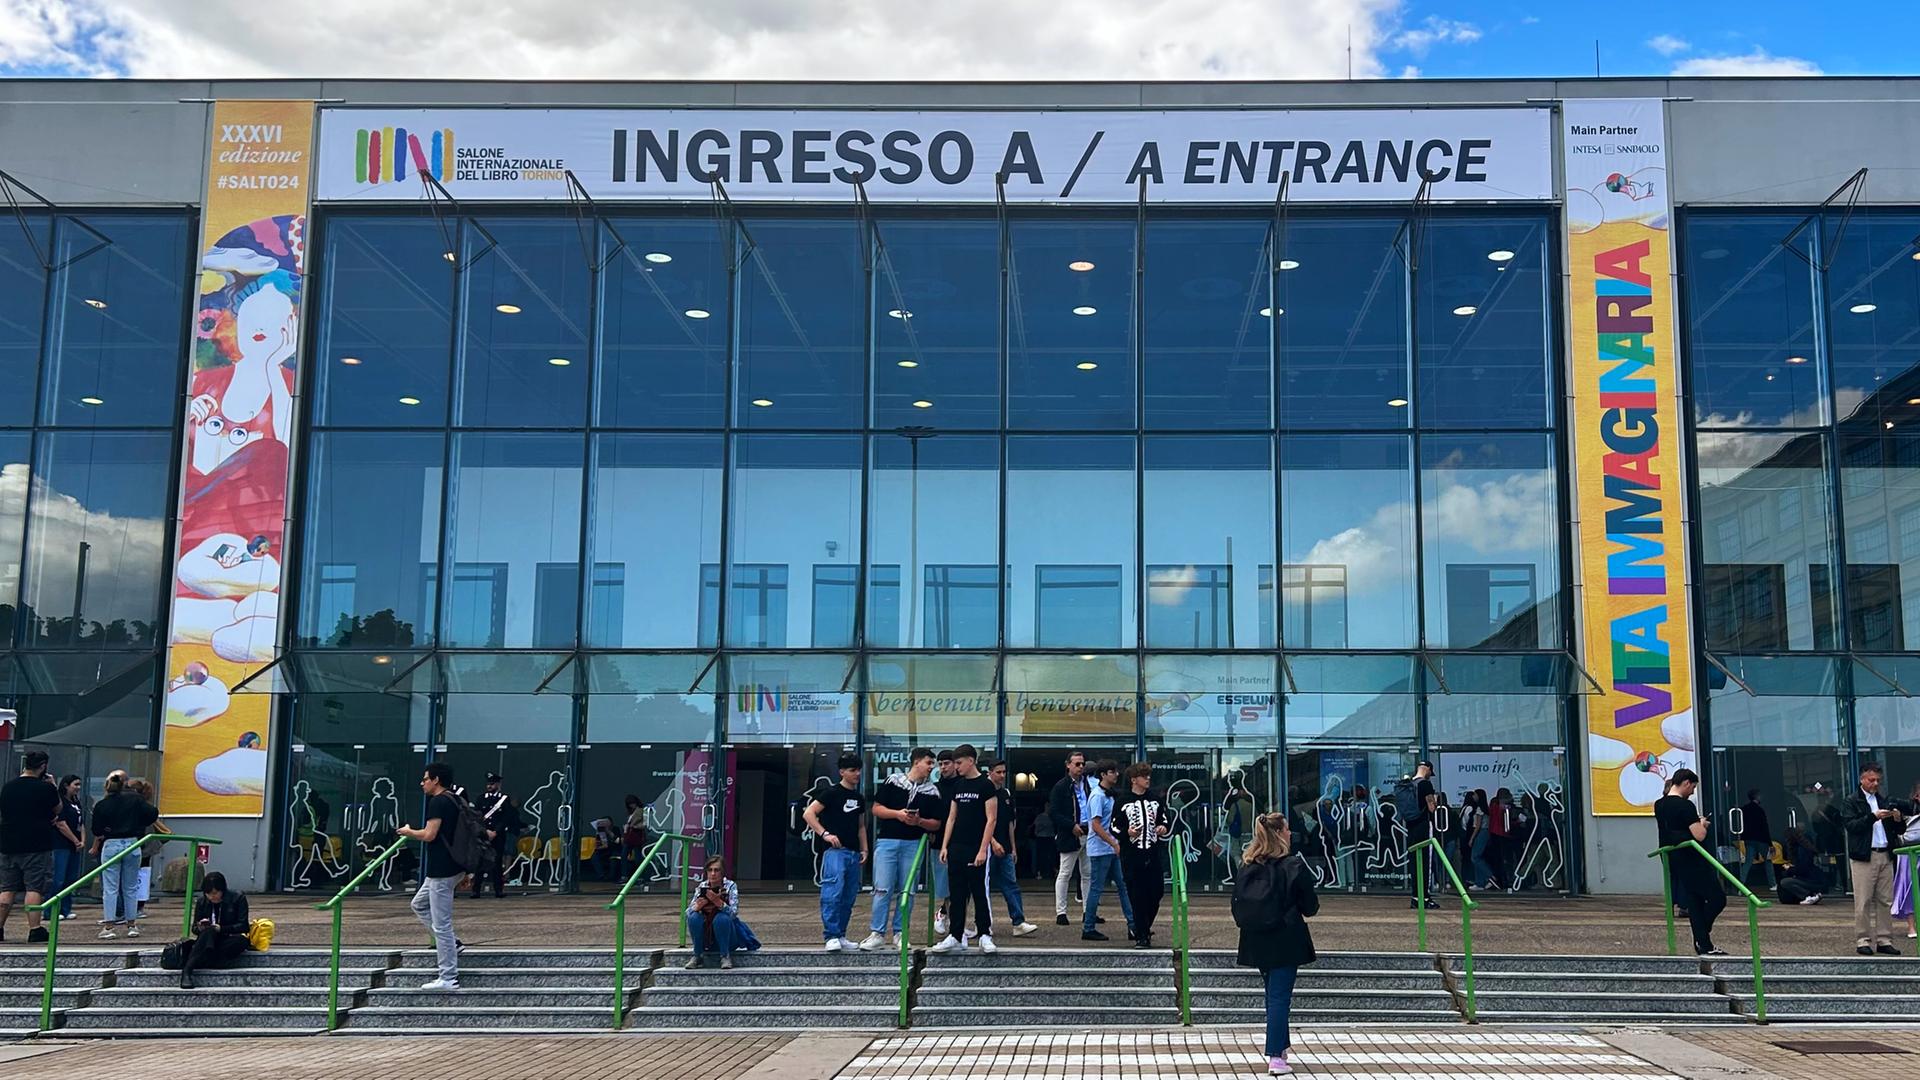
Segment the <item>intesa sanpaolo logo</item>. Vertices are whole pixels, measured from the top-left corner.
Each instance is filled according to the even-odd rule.
[[[452,127],[417,132],[403,127],[385,127],[372,129],[359,129],[356,134],[355,177],[357,183],[370,184],[405,180],[418,173],[424,173],[443,181],[452,174],[455,157],[455,136]]]

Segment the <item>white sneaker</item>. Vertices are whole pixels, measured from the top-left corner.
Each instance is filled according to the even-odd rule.
[[[848,952],[859,951],[859,946],[849,938],[842,937],[839,940],[841,947],[841,951]]]
[[[1292,1067],[1285,1055],[1269,1058],[1269,1076],[1286,1075],[1292,1073]]]
[[[460,989],[457,980],[448,980],[436,978],[421,985],[418,989],[424,991],[456,991]]]
[[[1025,936],[1035,932],[1040,928],[1036,925],[1031,923],[1024,922],[1014,925],[1013,931],[1014,936]]]
[[[881,934],[876,932],[870,934],[859,943],[858,950],[865,952],[872,952],[884,947],[887,939]]]
[[[843,950],[843,939],[837,938],[827,940],[824,944],[824,951],[829,952],[839,952]]]
[[[965,944],[950,935],[932,947],[929,952],[943,954],[954,952],[966,952]]]
[[[1800,902],[1802,906],[1809,906],[1818,904],[1821,899],[1821,894],[1811,894]]]
[[[976,930],[968,929],[963,932],[963,941],[967,941],[970,942],[978,936]]]
[[[936,914],[934,927],[936,934],[943,935],[949,935],[949,920],[943,912],[942,914]]]
[[[111,926],[102,929],[98,935],[99,939],[112,939],[117,937],[115,930]]]
[[[141,932],[140,928],[136,922],[135,924],[130,924],[127,930],[126,937],[131,938],[140,936]]]
[[[991,955],[999,951],[989,934],[978,935],[977,942],[982,953]]]

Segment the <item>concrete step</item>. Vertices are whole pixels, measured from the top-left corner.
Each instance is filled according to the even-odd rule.
[[[473,947],[460,954],[458,961],[460,969],[553,968],[596,968],[611,971],[615,958],[613,950],[582,950],[567,948],[547,950],[530,948],[502,949]],[[394,966],[404,970],[437,968],[437,957],[432,949],[415,949],[398,953]],[[659,957],[659,950],[628,950],[626,961],[627,968],[645,970]]]
[[[1912,996],[1898,993],[1883,993],[1863,984],[1854,994],[1838,995],[1814,994],[1778,994],[1769,989],[1767,996],[1767,1012],[1770,1021],[1791,1019],[1807,1023],[1815,1018],[1842,1017],[1846,1023],[1869,1017],[1886,1017],[1912,1021],[1917,1004]],[[1742,1014],[1753,1015],[1755,998],[1752,994],[1738,993],[1729,996]]]
[[[1713,995],[1718,993],[1717,981],[1706,975],[1614,975],[1581,972],[1532,974],[1481,972],[1476,968],[1476,985],[1479,991],[1549,994],[1568,992],[1647,996],[1656,998],[1669,995]]]
[[[1293,1010],[1323,1010],[1347,1013],[1370,1013],[1380,1017],[1398,1018],[1403,1012],[1452,1011],[1453,998],[1445,990],[1405,991],[1388,995],[1362,990],[1295,990],[1292,1001]],[[1265,993],[1263,988],[1197,990],[1189,991],[1192,1008],[1225,1009],[1264,1009]]]
[[[863,953],[856,950],[830,953],[812,949],[763,949],[751,952],[743,951],[732,954],[736,969],[759,968],[858,969],[899,968],[898,951]],[[661,954],[661,967],[681,967],[693,956],[689,949],[672,949]],[[709,960],[710,964],[717,965],[717,960]]]
[[[126,967],[133,963],[137,954],[137,949],[95,947],[75,945],[69,933],[63,933],[63,942],[57,957],[57,969],[80,969],[93,970]],[[42,971],[45,964],[45,945],[9,945],[0,946],[0,972],[25,969]]]
[[[1055,967],[952,966],[936,968],[930,965],[921,975],[924,985],[946,988],[1013,988],[1064,992],[1081,990],[1087,986],[1087,975],[1100,969],[1090,965],[1088,972],[1078,974]],[[1162,970],[1146,969],[1125,972],[1123,985],[1144,984],[1171,986],[1175,984],[1173,969]]]
[[[1437,969],[1434,954],[1415,952],[1319,952],[1315,963],[1304,969],[1318,972],[1347,971],[1374,973],[1390,971],[1432,971]],[[1189,971],[1236,968],[1234,950],[1193,950],[1190,955]]]
[[[826,1000],[812,1008],[796,1005],[775,1009],[749,1006],[684,1008],[642,1006],[629,1012],[626,1026],[631,1029],[660,1030],[754,1030],[803,1028],[872,1030],[897,1028],[898,1006],[841,1007],[836,1001]]]
[[[323,966],[318,968],[255,967],[194,971],[194,981],[199,988],[210,990],[249,988],[268,988],[288,990],[327,988],[330,970]],[[180,972],[156,967],[125,969],[114,974],[113,985],[119,989],[154,989],[177,988]],[[347,988],[365,989],[373,985],[385,970],[374,968],[349,968],[342,966],[339,982],[344,992]]]
[[[266,952],[245,952],[225,970],[272,970],[296,968],[327,970],[331,963],[331,952],[327,949],[275,947]],[[399,955],[399,950],[354,949],[342,951],[340,961],[343,969],[384,969],[392,966]],[[161,969],[161,949],[142,950],[137,957],[138,967]]]
[[[915,1006],[910,1013],[910,1026],[915,1029],[938,1028],[1040,1028],[1055,1031],[1081,1031],[1091,1028],[1119,1027],[1133,1029],[1150,1026],[1171,1026],[1181,1023],[1177,1006],[1170,1004],[1163,1007],[1139,1007],[1103,1009],[1093,1013],[1076,1008],[1028,1008],[1011,1014],[1003,1009],[954,1008]]]
[[[324,987],[316,989],[289,989],[273,986],[218,988],[197,986],[192,990],[178,989],[176,972],[176,985],[135,988],[110,988],[91,992],[88,1008],[117,1010],[128,1009],[178,1010],[185,1009],[222,1009],[231,1011],[243,1027],[245,1018],[260,1010],[293,1009],[326,1009],[329,993]],[[344,1008],[356,1002],[361,991],[350,991],[343,986],[339,1003]]]
[[[585,967],[563,968],[530,968],[515,967],[493,968],[469,968],[463,964],[458,972],[462,989],[493,990],[573,988],[600,988],[610,994],[614,981],[614,972],[611,966],[602,969]],[[394,989],[411,989],[438,978],[434,968],[393,969],[383,975],[381,986]],[[646,980],[647,968],[636,965],[625,969],[624,976],[629,986],[637,988]]]
[[[1683,994],[1654,996],[1563,991],[1541,993],[1492,990],[1481,988],[1476,995],[1479,1015],[1486,1018],[1509,1013],[1539,1013],[1555,1015],[1564,1020],[1571,1015],[1590,1017],[1601,1015],[1639,1015],[1649,1013],[1681,1015],[1722,1014],[1732,1012],[1728,998],[1717,994]]]
[[[1690,956],[1583,956],[1540,954],[1477,954],[1475,958],[1475,973],[1553,974],[1566,975],[1582,973],[1614,975],[1697,975],[1702,973],[1700,958]],[[1450,970],[1463,970],[1464,960],[1459,954],[1450,954],[1445,958]]]
[[[1811,957],[1763,958],[1763,970],[1766,975],[1815,975],[1875,978],[1891,975],[1920,975],[1920,958],[1910,957]],[[1723,978],[1751,977],[1751,958],[1716,958],[1708,962],[1710,973]]]
[[[1374,1029],[1381,1024],[1382,1016],[1377,1010],[1358,1008],[1350,1010],[1330,1009],[1303,1009],[1296,1006],[1289,1013],[1290,1025],[1326,1024]],[[1194,1025],[1265,1025],[1264,1006],[1227,1008],[1216,1006],[1203,1007],[1196,1003],[1190,1008]],[[1412,1025],[1444,1025],[1461,1024],[1464,1018],[1451,1008],[1395,1011],[1390,1018],[1395,1029]]]
[[[56,988],[71,989],[83,989],[101,986],[108,982],[110,975],[123,974],[126,969],[70,969],[63,964],[56,970],[54,981]],[[36,994],[40,992],[44,978],[44,969],[0,969],[0,992],[11,990],[28,990]]]
[[[983,954],[976,948],[945,954],[926,953],[926,966],[928,970],[944,967],[991,965],[1028,968],[1065,968],[1077,971],[1100,970],[1104,971],[1149,969],[1171,971],[1175,963],[1171,950],[1067,949],[1032,948],[1019,945],[1000,944],[998,952],[992,955]],[[898,960],[895,956],[892,963],[897,967]]]
[[[1299,970],[1295,989],[1363,990],[1375,993],[1390,993],[1413,990],[1440,990],[1445,985],[1438,971],[1392,971],[1373,973],[1319,970],[1317,964]],[[1258,989],[1264,986],[1261,974],[1253,968],[1189,970],[1190,988]]]
[[[1909,1001],[1920,1001],[1920,975],[1880,976],[1864,979],[1839,976],[1809,975],[1782,975],[1768,972],[1764,980],[1769,999],[1788,994],[1823,995],[1846,995],[1869,993],[1878,996],[1902,997]],[[1721,983],[1726,992],[1733,994],[1753,994],[1753,980],[1749,972],[1746,978],[1724,978]]]
[[[736,967],[724,971],[717,967],[718,960],[710,960],[701,969],[686,969],[682,958],[679,963],[667,963],[652,972],[652,985],[659,987],[706,985],[709,980],[720,979],[743,985],[813,985],[836,987],[855,985],[897,985],[898,961],[884,967],[811,967],[742,965],[736,957]],[[612,979],[610,969],[604,977],[610,987]],[[1053,972],[1057,978],[1057,969],[1044,969]]]
[[[206,1036],[209,1029],[230,1032],[241,1025],[234,1009],[225,1007],[203,1008],[170,1008],[161,1014],[150,1007],[118,1008],[90,1007],[69,1011],[62,1026],[63,1034],[96,1037],[123,1037],[127,1034],[156,1035],[166,1030],[177,1031],[191,1030],[195,1036]],[[245,1029],[249,1035],[272,1031],[288,1033],[316,1033],[326,1028],[327,1012],[323,1004],[320,1008],[265,1007],[247,1009],[244,1018]]]
[[[809,1007],[830,995],[831,1007],[898,1007],[898,984],[891,986],[852,987],[835,985],[827,989],[816,983],[779,986],[728,986],[720,985],[653,987],[646,989],[641,996],[641,1005],[649,1009],[740,1008],[756,1007],[771,1010]],[[467,993],[463,988],[462,1001]]]
[[[1085,986],[1069,990],[997,989],[973,987],[948,988],[925,981],[915,995],[916,1011],[922,1008],[937,1012],[974,1011],[998,1014],[1002,1024],[1013,1018],[1026,1016],[1033,1011],[1075,1012],[1084,1018],[1104,1015],[1111,1011],[1125,1012],[1177,1006],[1176,991],[1171,984],[1154,987],[1120,987],[1101,985],[1090,979]]]
[[[456,1030],[471,1034],[476,1031],[506,1031],[529,1032],[611,1028],[612,1024],[611,999],[592,1007],[586,1006],[524,1009],[494,1006],[466,1007],[462,991],[462,1004],[456,1008],[447,1004],[424,1006],[385,1005],[360,1007],[347,1014],[343,1029],[355,1033],[393,1032],[410,1033]]]
[[[518,989],[471,988],[463,981],[458,991],[429,991],[401,988],[384,988],[371,990],[364,995],[364,1008],[442,1008],[457,1016],[469,1009],[496,1009],[520,1012],[601,1008],[611,1012],[613,997],[611,983],[601,988],[569,985],[562,987]]]
[[[40,987],[0,989],[0,1014],[15,1010],[38,1011],[42,998],[42,991]],[[94,991],[88,988],[61,988],[56,986],[53,996],[54,1008],[76,1007],[84,1003],[88,995]]]
[[[1654,1024],[1681,1026],[1736,1024],[1751,1023],[1750,1019],[1729,1010],[1723,1013],[1703,1013],[1649,1012],[1626,1014],[1581,1014],[1577,1022],[1585,1024],[1631,1024],[1637,1026]],[[1478,1022],[1505,1025],[1538,1025],[1564,1030],[1571,1018],[1566,1011],[1490,1012],[1483,1007],[1477,1017]]]

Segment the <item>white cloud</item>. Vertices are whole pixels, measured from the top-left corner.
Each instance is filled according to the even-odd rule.
[[[1378,59],[1404,0],[1329,0],[1275,6],[1267,0],[1146,0],[1118,5],[1097,0],[1060,0],[1039,6],[1015,0],[944,4],[923,0],[657,0],[644,6],[613,0],[539,6],[511,0],[280,0],[0,0],[0,62],[58,62],[63,55],[134,77],[332,77],[644,79],[709,78],[849,79],[1330,78],[1345,75],[1350,31],[1355,77],[1379,77],[1387,72]],[[1429,19],[1429,28],[1399,35],[1410,42],[1463,41],[1479,35],[1468,25]]]
[[[1672,56],[1689,51],[1691,46],[1688,41],[1670,34],[1660,34],[1647,40],[1646,46],[1664,56]]]
[[[1402,79],[1418,79],[1421,75],[1421,69],[1414,65],[1409,64],[1404,66],[1401,71],[1399,77]]]
[[[1676,76],[1801,76],[1822,74],[1820,67],[1812,61],[1799,58],[1773,56],[1763,48],[1756,46],[1751,52],[1741,55],[1707,56],[1690,58],[1677,64],[1672,73]]]
[[[1402,30],[1392,35],[1388,42],[1389,48],[1406,51],[1417,57],[1423,56],[1434,46],[1440,44],[1472,44],[1483,36],[1479,28],[1470,23],[1430,15],[1419,27]]]
[[[94,619],[111,618],[113,613],[140,609],[154,586],[155,579],[166,572],[164,521],[91,510],[75,497],[49,487],[43,479],[30,479],[25,463],[0,465],[0,551],[19,552],[29,495],[35,508],[33,546],[36,552],[63,553],[70,557],[48,558],[28,567],[20,600],[39,598],[53,601],[40,614],[48,618],[70,613],[79,563],[71,555],[87,544],[87,615]]]

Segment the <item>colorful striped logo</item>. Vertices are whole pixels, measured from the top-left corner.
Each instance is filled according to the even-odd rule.
[[[416,173],[424,173],[443,181],[453,170],[455,140],[453,129],[447,128],[423,132],[410,131],[406,128],[386,127],[378,129],[359,129],[356,135],[356,182],[366,184],[404,180]]]

